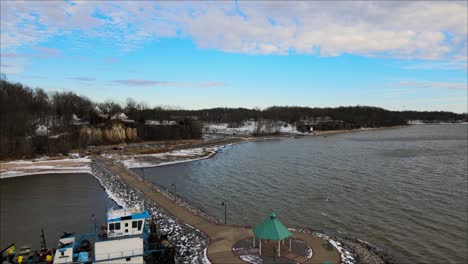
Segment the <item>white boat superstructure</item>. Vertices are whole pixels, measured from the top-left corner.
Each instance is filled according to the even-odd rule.
[[[55,254],[53,263],[61,264],[62,263],[68,263],[73,262],[73,251],[75,244],[75,238],[74,234],[66,234],[59,240],[59,244]]]
[[[138,207],[118,209],[112,208],[107,211],[107,222],[104,228],[105,232],[99,236],[95,233],[84,237],[76,242],[74,234],[65,234],[60,240],[59,245],[55,253],[54,262],[59,264],[68,263],[144,263],[145,246],[145,242],[148,236],[148,229],[145,225],[145,220],[149,218],[150,214],[142,208]],[[94,240],[94,249],[91,245],[88,239]]]
[[[125,236],[132,235],[141,235],[143,232],[143,226],[146,218],[149,218],[149,214],[143,210],[138,207],[133,208],[123,209],[110,209],[107,214],[107,237],[109,238]]]
[[[149,213],[141,208],[137,207],[133,208],[115,209],[110,209],[107,214],[107,239],[95,242],[95,262],[116,263],[143,263],[144,247],[143,228],[145,224],[145,220],[150,217]]]

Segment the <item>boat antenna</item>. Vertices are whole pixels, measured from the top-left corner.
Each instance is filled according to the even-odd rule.
[[[45,237],[44,230],[42,227],[41,240],[42,240],[41,242],[41,246],[43,249],[47,249]]]

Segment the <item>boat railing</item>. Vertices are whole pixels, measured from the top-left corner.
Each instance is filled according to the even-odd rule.
[[[139,248],[139,249],[128,250],[124,251],[105,253],[99,254],[95,254],[94,258],[95,262],[108,261],[116,259],[129,258],[134,257],[141,256],[145,255],[143,249]]]

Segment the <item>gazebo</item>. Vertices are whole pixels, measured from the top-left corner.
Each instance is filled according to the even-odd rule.
[[[277,219],[276,215],[273,211],[266,220],[262,223],[256,226],[253,231],[254,235],[253,242],[255,247],[255,242],[256,238],[259,239],[259,254],[262,255],[262,240],[269,240],[278,241],[278,247],[277,251],[278,257],[280,257],[281,247],[281,240],[284,244],[284,239],[289,238],[289,249],[291,252],[291,239],[292,233]]]

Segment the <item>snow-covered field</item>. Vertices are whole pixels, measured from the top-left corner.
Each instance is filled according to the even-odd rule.
[[[203,129],[206,134],[236,135],[246,136],[250,136],[256,133],[260,133],[269,134],[273,133],[288,134],[307,134],[298,131],[295,126],[288,123],[281,122],[277,121],[263,121],[259,123],[255,121],[244,121],[242,125],[237,127],[229,127],[229,123],[218,123],[220,124],[205,123]]]

